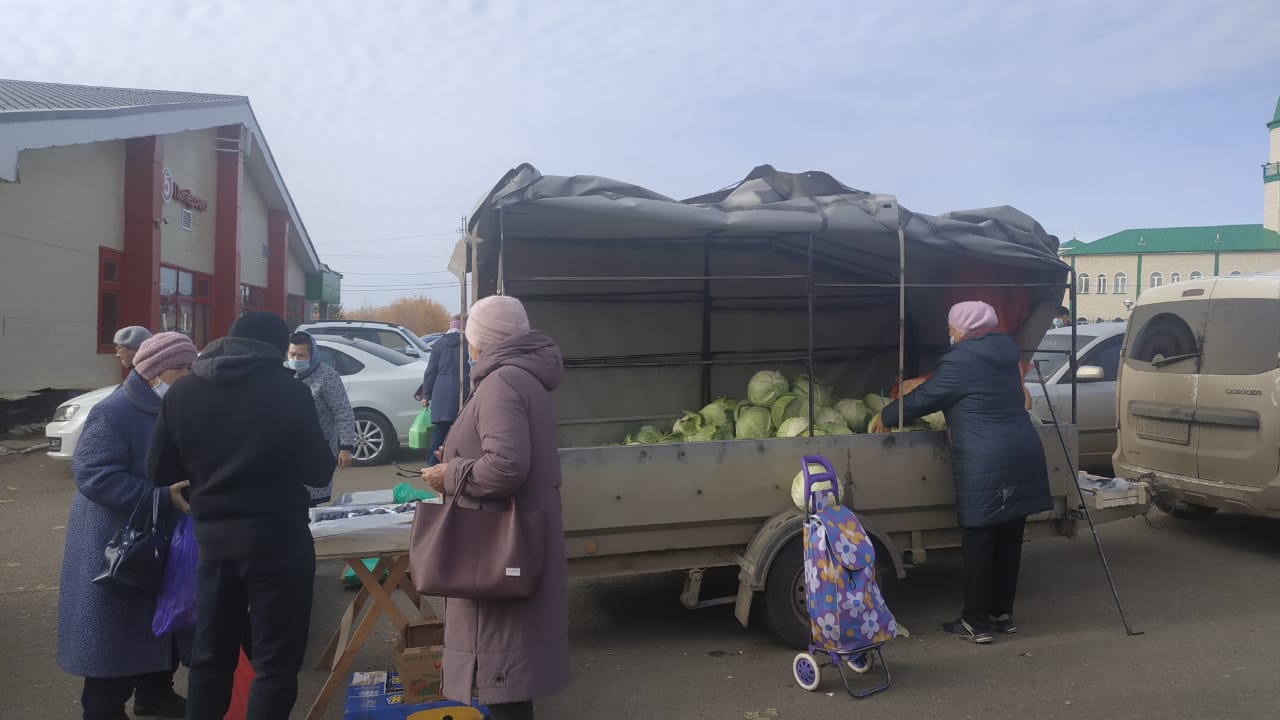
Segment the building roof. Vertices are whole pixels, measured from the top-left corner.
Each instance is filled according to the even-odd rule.
[[[1280,234],[1259,225],[1212,226],[1128,229],[1067,250],[1063,255],[1074,256],[1138,254],[1239,252],[1256,251],[1280,251]]]
[[[1073,236],[1071,239],[1061,244],[1059,250],[1063,253],[1082,246],[1085,244],[1077,238]]]
[[[246,129],[240,147],[246,171],[270,209],[288,212],[290,222],[289,245],[309,262],[308,272],[317,272],[323,267],[286,186],[247,97],[242,96],[87,86],[0,79],[0,182],[18,180],[20,154],[26,150],[120,140],[237,125]]]
[[[88,86],[0,79],[0,113],[38,113],[154,109],[167,107],[213,103],[246,102],[246,98],[240,96]]]

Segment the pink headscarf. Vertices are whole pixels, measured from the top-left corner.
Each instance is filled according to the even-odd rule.
[[[978,301],[969,301],[955,304],[949,311],[948,322],[950,326],[967,335],[978,331],[993,329],[998,325],[998,318],[995,309],[986,302]]]

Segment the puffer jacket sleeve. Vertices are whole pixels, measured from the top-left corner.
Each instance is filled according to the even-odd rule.
[[[948,410],[960,400],[964,393],[960,364],[955,359],[944,356],[931,377],[910,393],[886,406],[882,412],[881,419],[885,427],[897,427],[899,412],[899,402],[902,406],[903,422],[910,423],[935,412]]]
[[[499,371],[487,378],[483,395],[477,394],[473,401],[483,403],[478,407],[477,420],[482,450],[480,459],[448,458],[445,488],[446,494],[454,495],[465,480],[465,495],[475,498],[503,498],[515,495],[525,483],[531,467],[531,441],[528,399],[512,381],[512,376]]]
[[[147,479],[132,472],[128,438],[121,432],[121,428],[98,407],[91,410],[73,456],[72,467],[73,478],[80,493],[93,502],[116,511],[130,512],[145,494],[155,491],[155,487]]]

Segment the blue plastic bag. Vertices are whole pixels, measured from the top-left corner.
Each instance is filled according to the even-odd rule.
[[[191,521],[188,515],[181,514],[175,527],[156,605],[152,628],[157,637],[182,629],[194,627],[196,620],[196,568],[198,556],[196,542]]]

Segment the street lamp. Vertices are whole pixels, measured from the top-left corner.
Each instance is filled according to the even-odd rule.
[[[1130,312],[1135,302],[1131,299],[1126,299],[1122,302],[1126,308],[1126,312]]]

